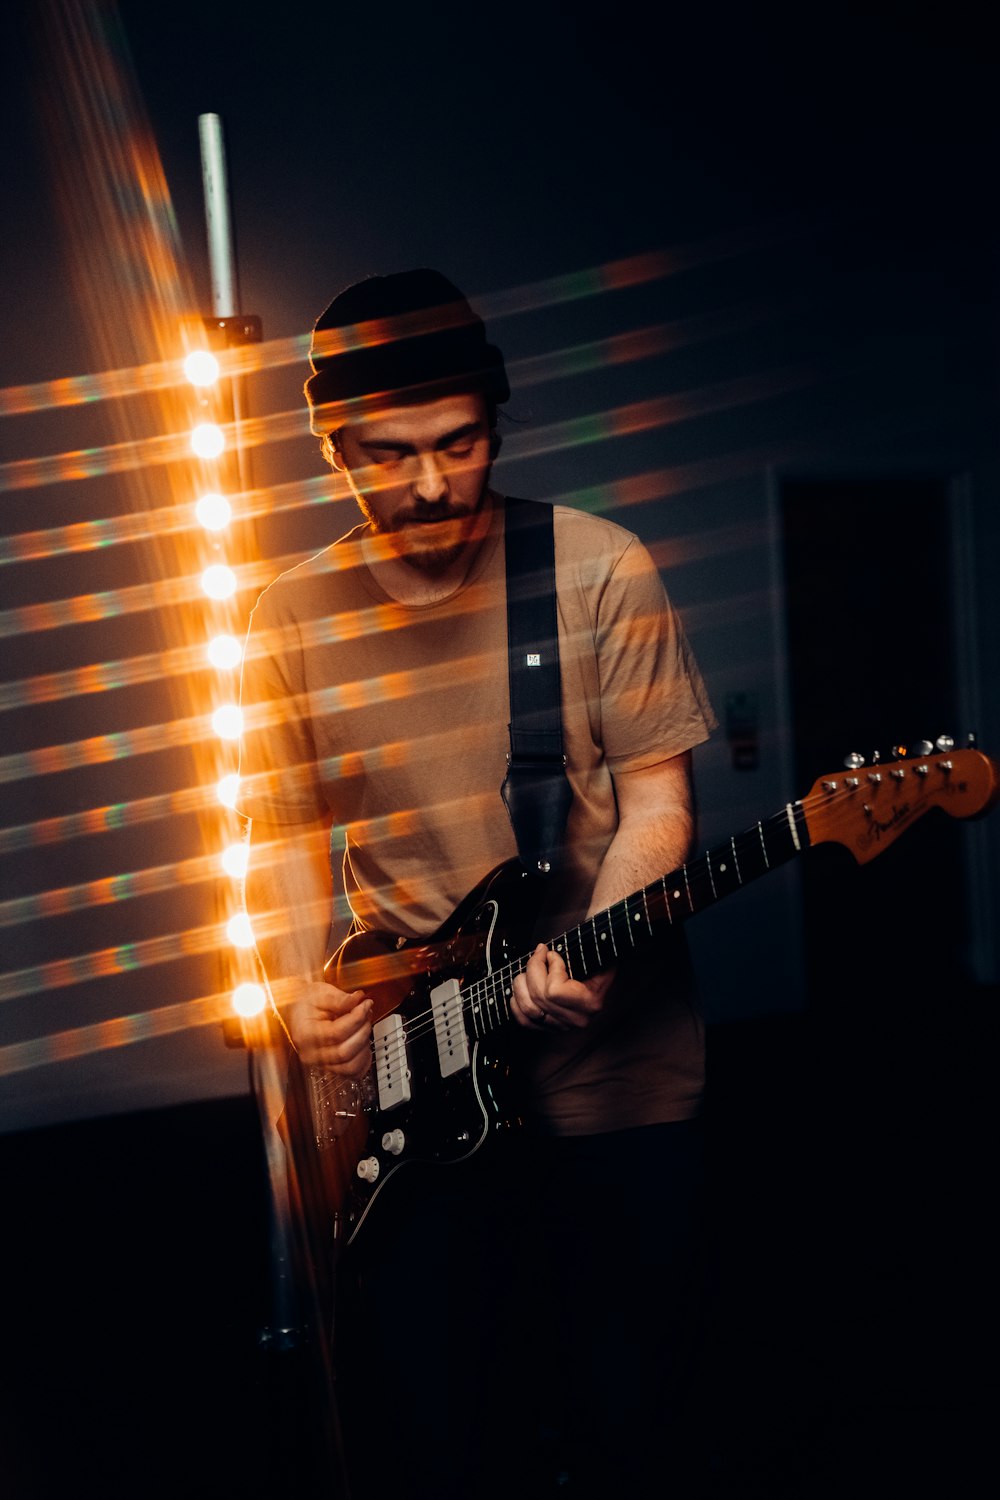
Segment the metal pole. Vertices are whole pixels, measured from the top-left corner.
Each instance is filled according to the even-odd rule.
[[[237,313],[237,281],[231,229],[224,143],[221,120],[217,114],[209,113],[198,116],[209,257],[212,287],[213,314],[227,319]]]

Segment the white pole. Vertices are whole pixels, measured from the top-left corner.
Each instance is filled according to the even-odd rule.
[[[212,293],[213,312],[216,317],[231,317],[237,313],[236,274],[231,231],[225,155],[221,120],[217,114],[201,114],[198,119]]]

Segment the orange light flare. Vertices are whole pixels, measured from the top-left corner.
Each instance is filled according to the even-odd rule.
[[[15,562],[149,539],[160,555],[152,578],[127,588],[96,592],[0,613],[2,637],[155,609],[173,633],[159,671],[188,706],[166,722],[50,746],[0,759],[0,779],[10,781],[186,745],[194,747],[205,785],[1,831],[10,848],[59,841],[170,815],[178,807],[203,813],[212,839],[195,859],[55,890],[5,909],[12,922],[119,900],[187,878],[202,879],[217,864],[226,920],[41,966],[0,977],[0,996],[42,993],[97,977],[138,971],[193,952],[220,952],[249,849],[244,837],[223,848],[235,774],[226,765],[234,729],[231,673],[241,596],[260,589],[281,565],[257,560],[214,509],[194,510],[206,490],[219,496],[243,522],[276,503],[313,504],[338,492],[331,476],[273,494],[237,495],[221,473],[235,449],[306,437],[309,422],[303,409],[228,424],[210,384],[191,387],[182,362],[200,333],[160,160],[127,62],[102,9],[53,2],[46,10],[52,157],[79,317],[107,374],[0,391],[0,415],[114,399],[119,441],[0,466],[0,489],[12,492],[78,479],[120,474],[131,489],[133,516],[60,527],[12,539],[0,552],[0,562]],[[488,316],[503,316],[634,285],[749,248],[733,239],[625,260],[481,300]],[[205,998],[0,1050],[0,1074],[216,1020],[234,1004],[231,985]],[[606,363],[652,357],[713,329],[689,325],[652,329],[562,352],[511,372],[525,385]],[[150,681],[151,657],[38,675],[12,687],[8,708]],[[217,357],[222,382],[277,363],[304,363],[309,337],[221,351]],[[592,441],[653,424],[656,412],[631,409],[540,437],[543,444]],[[405,698],[415,687],[404,673],[347,685],[335,700],[338,708]],[[396,626],[392,610],[375,609],[334,626],[347,633]],[[189,437],[197,419],[214,420],[223,440],[192,459]],[[362,753],[390,762],[412,750],[401,742]],[[229,638],[209,671],[199,654],[215,638]],[[174,505],[162,504],[165,486]]]
[[[170,963],[184,957],[201,954],[227,954],[232,950],[222,924],[215,922],[159,935],[154,938],[131,942],[0,974],[0,1002],[40,994],[90,981]]]
[[[39,893],[0,902],[0,929],[126,901],[185,885],[198,884],[218,880],[218,861],[215,855],[203,854],[185,860],[47,890]]]
[[[221,992],[42,1036],[26,1041],[0,1047],[0,1077],[72,1060],[205,1026],[217,1026],[232,1014],[232,990]]]

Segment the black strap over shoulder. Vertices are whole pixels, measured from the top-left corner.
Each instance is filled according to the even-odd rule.
[[[508,660],[511,711],[508,772],[500,790],[515,834],[521,862],[530,873],[548,874],[558,868],[565,824],[573,794],[565,770],[562,728],[552,506],[520,499],[506,500],[505,538],[507,582]]]

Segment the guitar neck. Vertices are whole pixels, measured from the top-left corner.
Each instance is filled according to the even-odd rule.
[[[562,957],[572,978],[584,980],[608,969],[633,952],[649,944],[665,928],[677,926],[796,856],[810,846],[810,837],[801,802],[787,804],[780,812],[659,878],[550,941],[547,946]],[[485,1035],[509,1023],[512,980],[523,972],[531,955],[525,955],[471,985],[465,1001],[476,1035]]]

